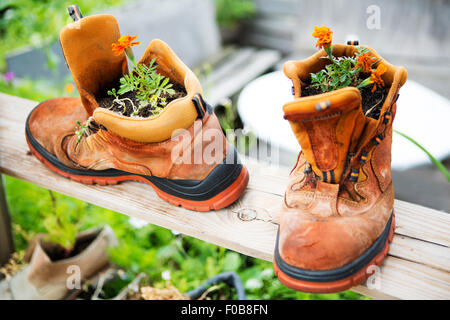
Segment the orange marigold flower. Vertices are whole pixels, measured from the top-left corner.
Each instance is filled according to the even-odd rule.
[[[376,89],[378,84],[379,87],[384,87],[384,82],[381,77],[381,75],[385,73],[387,71],[387,67],[384,64],[380,63],[376,69],[377,70],[372,70],[372,72],[370,78],[370,83],[373,83],[374,85],[372,89],[372,91],[373,93]]]
[[[71,93],[74,92],[75,88],[75,86],[71,83],[69,83],[65,85],[65,90],[67,93]]]
[[[371,57],[369,53],[363,53],[357,57],[357,63],[355,66],[355,68],[361,68],[361,70],[365,73],[369,73],[371,70],[371,66],[373,62],[373,58]]]
[[[126,48],[134,46],[140,44],[140,42],[132,42],[138,37],[136,36],[124,35],[126,36],[123,36],[118,39],[118,43],[113,43],[112,46],[112,50],[116,56],[118,56],[122,54]]]
[[[313,37],[318,38],[317,42],[316,43],[316,47],[320,49],[326,47],[326,48],[330,46],[332,41],[332,36],[333,32],[327,27],[319,27],[315,26],[314,28],[314,32],[312,34]]]

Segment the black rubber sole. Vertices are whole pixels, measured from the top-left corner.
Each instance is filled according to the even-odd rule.
[[[383,249],[388,241],[393,217],[393,211],[383,232],[373,244],[359,257],[350,263],[339,268],[327,270],[309,270],[295,267],[283,261],[279,253],[279,228],[278,230],[274,257],[276,264],[283,273],[292,278],[303,281],[314,282],[331,282],[347,278],[359,271],[372,261]]]

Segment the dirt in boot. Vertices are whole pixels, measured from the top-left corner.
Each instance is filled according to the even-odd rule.
[[[371,85],[359,89],[362,99],[362,109],[365,116],[373,118],[377,120],[379,118],[381,109],[387,96],[387,90],[381,87],[377,87],[373,93],[372,90],[373,86]],[[320,89],[310,84],[306,84],[306,85],[301,91],[301,96],[304,97],[315,95],[323,93]]]
[[[92,234],[76,239],[73,249],[68,249],[56,243],[50,242],[44,240],[40,243],[43,249],[52,261],[56,261],[63,260],[68,258],[73,257],[84,251],[96,238],[98,234]]]
[[[114,101],[116,97],[110,96],[104,96],[97,99],[100,107],[113,111],[125,116],[130,117],[134,111],[133,106],[130,101],[131,100],[135,107],[139,106],[140,100],[138,99],[135,91],[131,91],[118,96],[121,99],[126,99],[122,101],[124,101],[126,108],[123,108],[121,105]],[[172,89],[176,92],[173,94],[163,93],[159,96],[166,99],[166,105],[164,106],[158,104],[159,108],[164,108],[166,106],[172,101],[183,97],[187,95],[185,88],[181,85],[172,81]],[[149,104],[138,111],[139,112],[132,117],[137,117],[148,118],[158,113],[162,110]]]

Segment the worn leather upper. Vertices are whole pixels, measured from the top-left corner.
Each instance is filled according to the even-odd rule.
[[[67,142],[72,139],[76,140],[75,133],[77,125],[77,121],[84,122],[88,119],[88,115],[81,102],[80,98],[68,97],[64,98],[56,98],[45,101],[36,107],[30,116],[29,121],[29,129],[34,138],[49,152],[58,158],[64,164],[71,167],[75,167],[75,165],[70,159],[67,154],[66,149]]]
[[[295,100],[286,104],[283,109],[302,148],[296,165],[292,171],[281,209],[279,249],[282,259],[289,264],[303,269],[322,270],[338,268],[354,260],[368,249],[381,234],[387,224],[393,208],[394,194],[390,170],[392,135],[392,122],[395,116],[396,106],[395,102],[400,88],[406,80],[406,70],[401,67],[395,67],[382,60],[389,70],[383,76],[388,93],[378,120],[363,116],[361,104],[361,97],[357,88],[345,88],[319,95],[301,98],[301,90],[311,73],[316,72],[324,67],[327,59],[319,59],[327,54],[323,50],[303,61],[290,61],[285,64],[284,71],[294,84]],[[352,55],[356,50],[354,46],[333,45],[333,56]],[[369,48],[372,55],[379,58],[375,51]]]
[[[84,139],[79,144],[72,137],[67,145],[67,152],[71,160],[83,168],[97,170],[102,170],[113,168],[133,173],[175,179],[203,180],[215,167],[223,161],[228,150],[228,144],[222,131],[219,122],[214,114],[206,114],[205,118],[196,120],[187,130],[181,130],[171,138],[161,142],[151,143],[144,143],[132,141],[107,130],[100,130]]]
[[[297,138],[315,173],[321,177],[324,182],[339,183],[347,162],[347,156],[350,150],[355,149],[365,124],[365,118],[360,107],[361,101],[361,97],[358,89],[352,87],[348,87],[337,91],[303,98],[287,103],[284,107],[285,118],[289,120],[292,128]],[[318,112],[316,109],[320,103],[325,102],[329,104],[327,108]]]
[[[66,165],[75,168],[82,169],[103,170],[113,168],[137,174],[152,175],[165,178],[176,179],[202,180],[219,164],[224,160],[229,149],[229,145],[224,135],[217,117],[213,114],[206,113],[202,119],[198,119],[187,129],[181,129],[174,132],[173,138],[161,142],[151,143],[136,142],[120,136],[104,128],[83,137],[79,143],[75,134],[76,121],[85,122],[88,116],[79,98],[56,98],[41,103],[31,115],[29,123],[31,134],[44,148]]]

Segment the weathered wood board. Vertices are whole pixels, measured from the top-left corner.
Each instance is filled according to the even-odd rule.
[[[286,184],[289,170],[282,168],[275,168],[246,159],[246,164],[250,173],[250,180],[248,188],[240,200],[228,208],[216,212],[200,213],[176,207],[158,198],[155,193],[149,186],[134,182],[128,182],[113,186],[84,185],[58,176],[46,168],[33,156],[28,151],[24,135],[24,125],[26,117],[36,103],[32,101],[6,95],[0,93],[0,172],[82,200],[180,232],[236,251],[254,257],[271,261],[274,247],[280,205]],[[381,269],[379,287],[375,289],[369,289],[365,286],[354,287],[355,291],[377,298],[424,299],[450,299],[450,214],[401,201],[395,201],[395,207],[397,227],[389,254]]]

